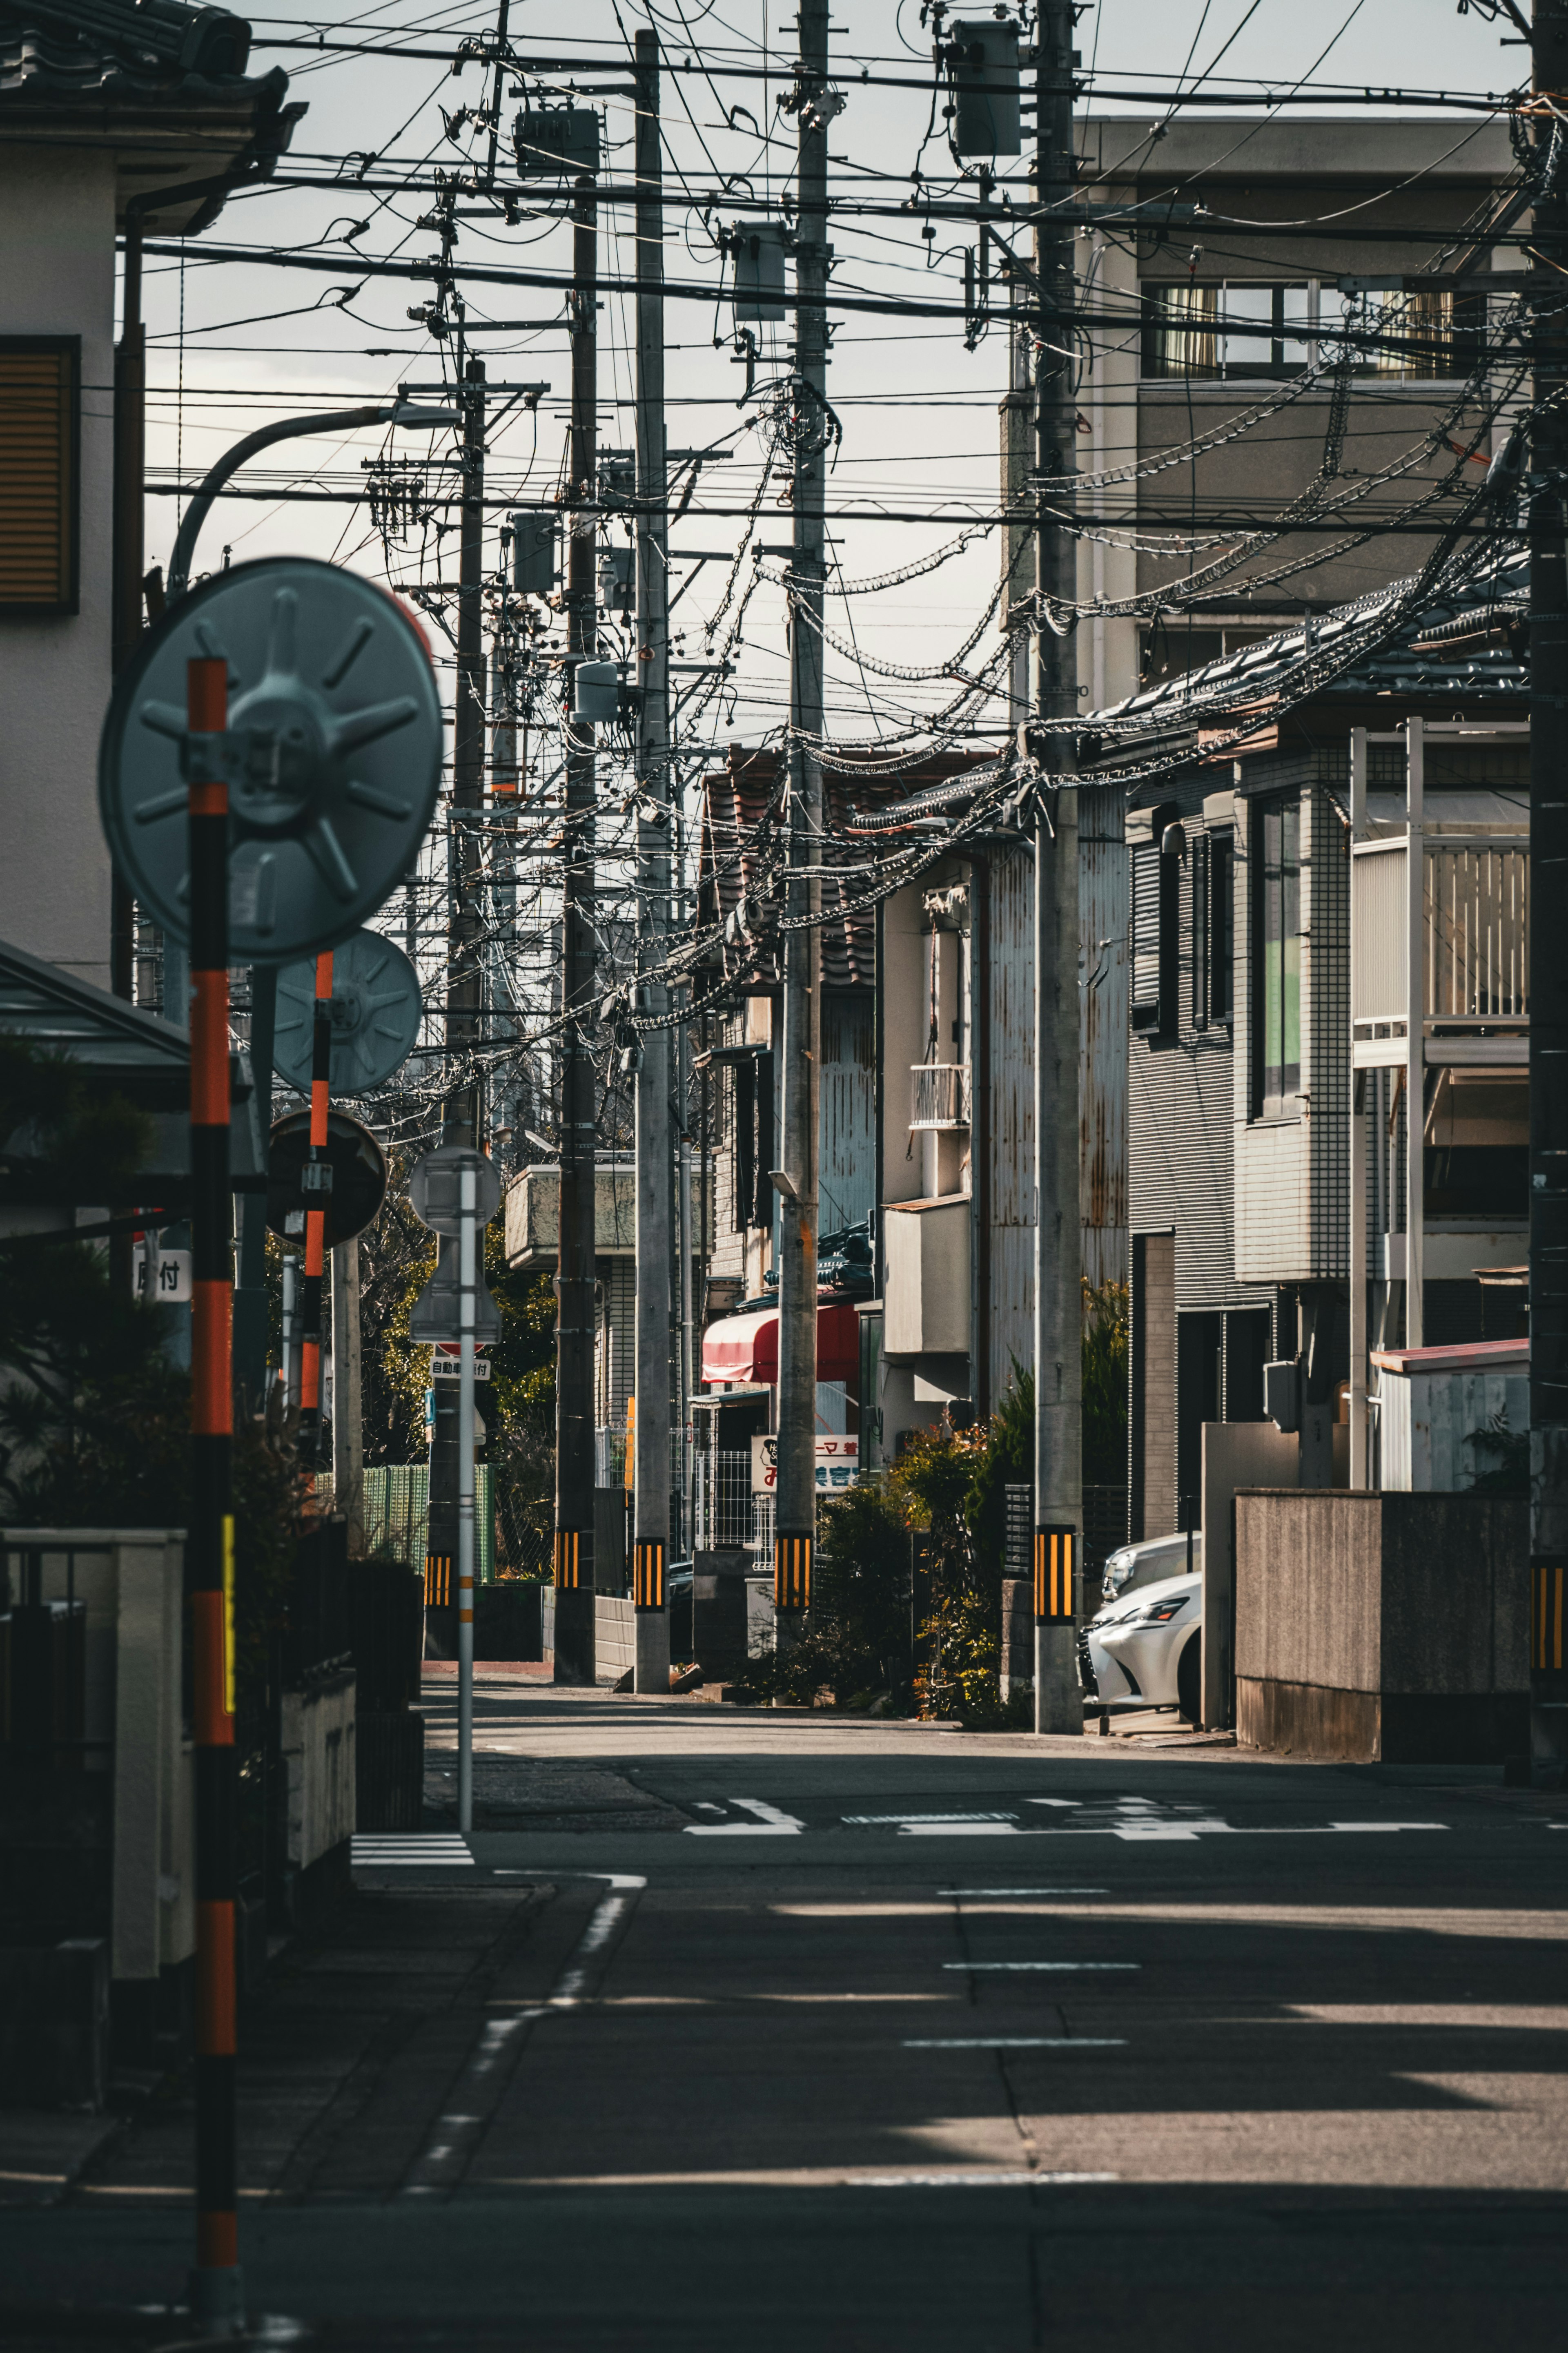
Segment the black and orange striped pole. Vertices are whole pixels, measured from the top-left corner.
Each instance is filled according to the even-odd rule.
[[[326,1195],[331,1186],[331,1168],[327,1157],[333,955],[331,950],[317,955],[310,1096],[310,1156],[302,1173],[302,1187],[310,1198],[306,1213],[306,1247],[301,1322],[302,1331],[300,1400],[302,1445],[306,1465],[312,1472],[318,1467],[321,1421],[321,1366],[324,1283]]]
[[[237,2326],[243,2306],[237,2246],[236,2073],[236,1760],[234,1722],[234,1521],[232,1506],[231,1229],[228,1001],[228,796],[220,751],[226,730],[227,664],[224,659],[196,659],[187,665],[191,1032],[190,1141],[193,1260],[191,1563],[195,1820],[196,1978],[195,1989],[196,2263],[192,2284],[193,2312],[216,2332]]]

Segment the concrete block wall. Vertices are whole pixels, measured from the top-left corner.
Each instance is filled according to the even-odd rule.
[[[1455,1762],[1500,1758],[1528,1746],[1528,1509],[1521,1498],[1253,1488],[1236,1494],[1236,1718],[1243,1743],[1305,1755],[1380,1761]]]

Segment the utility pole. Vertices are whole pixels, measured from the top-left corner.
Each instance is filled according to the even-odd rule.
[[[1568,1632],[1564,1590],[1568,1571],[1568,973],[1550,909],[1568,864],[1568,802],[1563,792],[1562,739],[1568,698],[1568,546],[1563,525],[1568,471],[1568,316],[1563,307],[1561,269],[1568,259],[1568,176],[1561,167],[1535,202],[1531,225],[1535,409],[1531,470],[1531,841],[1534,909],[1529,948],[1531,1187],[1530,1216],[1531,1684],[1531,1742],[1535,1778],[1560,1782],[1568,1751]],[[1535,157],[1543,178],[1568,74],[1568,0],[1534,0],[1532,32],[1532,86],[1550,99],[1534,115]]]
[[[479,837],[474,821],[483,807],[487,698],[482,628],[483,543],[486,395],[484,362],[469,358],[464,366],[459,398],[463,421],[458,612],[453,745],[453,812],[449,870],[451,880],[451,945],[447,988],[447,1039],[448,1053],[461,1062],[470,1060],[477,1046],[481,992],[479,955]],[[472,1078],[447,1096],[442,1142],[475,1149],[479,1142],[478,1082]]]
[[[820,912],[820,885],[799,870],[820,863],[822,830],[823,647],[819,626],[824,600],[827,227],[828,0],[799,0],[798,63],[793,101],[798,126],[792,578],[790,736],[786,786],[787,915],[797,922]],[[816,1423],[820,1029],[820,939],[815,923],[783,934],[782,1164],[773,1179],[782,1198],[779,1278],[779,1369],[774,1577],[776,1641],[781,1650],[795,1642],[809,1599],[816,1514]]]
[[[442,1145],[476,1149],[479,1141],[479,1085],[472,1071],[482,998],[479,814],[482,811],[486,753],[487,672],[482,634],[484,481],[487,396],[484,362],[468,358],[462,365],[458,398],[462,420],[458,605],[453,739],[453,787],[447,853],[448,921],[446,1039],[449,1065],[468,1066],[468,1075],[448,1092],[443,1105]],[[446,1601],[458,1549],[460,1438],[458,1383],[433,1378],[426,1562],[427,1599]]]
[[[357,1235],[337,1244],[331,1251],[331,1345],[333,1388],[332,1454],[334,1513],[363,1531],[363,1455],[360,1242]]]
[[[658,42],[653,30],[637,30],[635,46],[637,209],[636,610],[637,649],[637,962],[657,972],[667,953],[670,884],[670,803],[668,732],[668,559],[661,173]],[[671,1198],[670,1031],[658,1027],[642,1035],[635,1078],[636,1221],[635,1431],[633,1586],[636,1630],[635,1690],[668,1693],[670,1653],[666,1584],[670,1524]],[[657,1019],[668,1010],[668,990],[664,981],[638,982],[637,1010]]]
[[[594,893],[595,767],[594,725],[571,716],[567,729],[562,897],[562,1032],[554,1547],[556,1680],[577,1684],[595,1681],[594,1406],[595,1213],[595,1072],[586,1037],[595,980]],[[568,692],[574,696],[577,663],[596,652],[597,626],[595,511],[596,501],[596,176],[590,172],[574,181],[571,417],[567,498]]]
[[[1079,1567],[1081,1509],[1081,1250],[1079,1219],[1079,945],[1077,787],[1066,786],[1043,801],[1035,837],[1035,1120],[1037,1176],[1035,1266],[1035,1727],[1037,1734],[1081,1733],[1083,1717],[1076,1671],[1074,1616]],[[1039,480],[1062,477],[1073,464],[1076,420],[1073,377],[1074,237],[1067,215],[1074,185],[1072,0],[1040,0],[1037,19],[1036,273],[1037,277],[1035,464]],[[1058,722],[1078,712],[1075,638],[1058,635],[1047,620],[1047,599],[1068,600],[1076,595],[1076,542],[1047,509],[1047,492],[1036,487],[1036,719]],[[1058,776],[1076,763],[1072,737],[1053,733],[1037,737],[1038,756]],[[1055,489],[1047,496],[1059,515],[1064,499]]]

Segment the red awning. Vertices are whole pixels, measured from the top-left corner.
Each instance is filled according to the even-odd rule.
[[[778,1309],[769,1308],[724,1319],[709,1325],[702,1337],[702,1379],[709,1383],[776,1383],[778,1377]],[[858,1315],[853,1304],[835,1303],[817,1307],[817,1377],[820,1381],[858,1385],[859,1374]]]

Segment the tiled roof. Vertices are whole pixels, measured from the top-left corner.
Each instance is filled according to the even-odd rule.
[[[700,834],[698,913],[699,925],[726,924],[721,954],[724,969],[735,981],[763,990],[777,985],[779,974],[773,923],[780,902],[765,894],[765,884],[783,857],[778,803],[780,764],[773,752],[747,753],[734,745],[726,768],[704,778]],[[891,802],[940,784],[975,762],[949,754],[895,776],[824,770],[825,834],[821,864],[862,869],[876,853],[875,842],[846,837],[849,819],[859,810]],[[873,986],[875,956],[875,909],[868,906],[832,917],[870,879],[861,873],[842,881],[823,880],[822,982],[829,989]]]
[[[210,172],[221,169],[225,153],[232,158],[236,178],[246,163],[268,167],[287,147],[303,105],[285,104],[289,80],[280,69],[246,79],[251,28],[225,10],[184,7],[174,0],[77,0],[77,5],[54,5],[52,0],[0,0],[0,141],[46,139],[168,148],[211,143]],[[208,225],[222,205],[220,191],[181,224],[185,234]]]
[[[1528,696],[1528,672],[1511,637],[1528,616],[1528,554],[1512,545],[1453,591],[1435,596],[1390,638],[1316,690],[1314,699],[1360,697],[1383,693]],[[1085,728],[1105,728],[1110,748],[1129,735],[1220,721],[1226,712],[1264,705],[1289,684],[1307,654],[1331,661],[1339,646],[1352,642],[1408,591],[1413,575],[1375,594],[1240,649],[1181,676],[1173,677],[1085,719]]]

